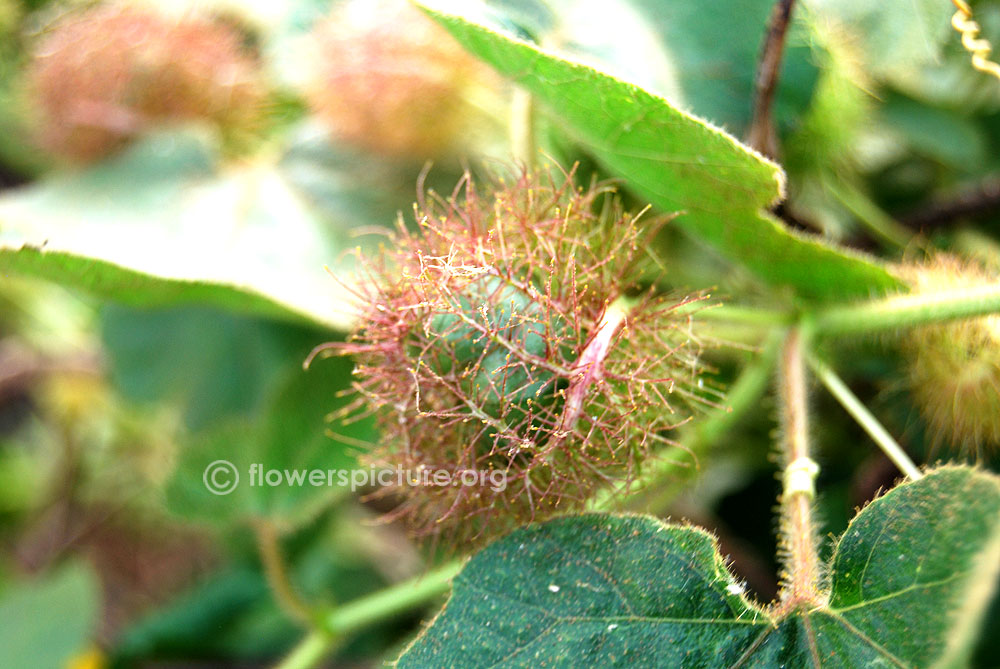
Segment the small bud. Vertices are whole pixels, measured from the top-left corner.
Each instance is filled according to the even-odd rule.
[[[425,159],[449,154],[459,145],[468,147],[470,133],[485,117],[476,111],[478,97],[487,97],[498,79],[490,70],[464,51],[454,39],[405,0],[348,0],[314,31],[317,70],[306,94],[310,107],[340,140],[387,157]]]
[[[907,334],[903,348],[907,358],[909,380],[915,400],[939,443],[975,452],[985,447],[1000,445],[1000,316],[992,315],[917,328]],[[962,289],[994,284],[1000,279],[976,265],[951,256],[938,255],[926,264],[906,267],[903,272],[915,293]]]
[[[425,196],[417,208],[418,232],[399,226],[395,251],[373,268],[371,282],[364,286],[361,325],[347,343],[322,345],[315,353],[355,354],[360,402],[378,415],[385,439],[368,456],[371,465],[445,471],[457,478],[463,472],[495,472],[505,485],[403,486],[401,511],[423,533],[446,529],[466,540],[582,506],[600,485],[629,484],[654,446],[670,443],[664,433],[686,419],[695,396],[698,345],[691,332],[690,310],[682,315],[677,308],[702,298],[671,299],[649,293],[639,297],[627,296],[646,241],[634,217],[621,213],[608,187],[575,188],[570,175],[526,174],[479,191],[466,176],[463,196],[447,199]]]
[[[217,124],[223,130],[250,125],[258,114],[263,96],[255,62],[242,48],[240,35],[228,25],[189,15],[178,18],[163,16],[151,8],[139,5],[113,4],[72,12],[43,34],[35,46],[28,72],[29,86],[41,111],[40,142],[54,153],[77,162],[91,162],[113,152],[152,125],[167,122],[203,120]]]

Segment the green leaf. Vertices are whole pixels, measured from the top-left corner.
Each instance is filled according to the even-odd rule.
[[[548,0],[538,4],[554,13],[550,25],[542,25],[541,21],[536,22],[537,28],[531,32],[535,43],[558,48],[560,52],[607,72],[620,73],[638,85],[672,99],[681,95],[679,80],[683,73],[670,58],[654,28],[629,0]],[[516,17],[519,2],[506,2],[506,9]]]
[[[167,505],[174,513],[197,521],[224,524],[258,517],[267,518],[287,527],[300,525],[311,518],[332,500],[351,491],[350,472],[358,468],[354,452],[346,443],[372,442],[375,431],[370,420],[331,427],[337,435],[348,440],[330,438],[325,416],[346,402],[343,393],[350,385],[352,364],[346,357],[317,361],[307,372],[299,368],[291,369],[283,385],[261,411],[256,420],[247,418],[228,421],[195,436],[182,451],[177,468],[167,488]],[[233,490],[217,495],[206,485],[206,477],[212,477],[211,466],[219,460],[229,464],[217,466],[219,487],[236,480]],[[314,471],[320,472],[312,482],[308,477]]]
[[[680,99],[665,95],[671,102],[735,133],[741,133],[750,122],[756,69],[774,0],[702,0],[698,2],[663,2],[659,0],[630,0],[643,14],[646,22],[658,33],[674,64],[681,93]],[[781,78],[775,101],[775,115],[780,122],[784,117],[798,117],[808,100],[817,76],[816,67],[810,62],[811,52],[808,38],[800,23],[793,20],[783,55]],[[746,104],[733,104],[743,100]]]
[[[197,302],[261,314],[304,320],[335,328],[346,328],[352,318],[346,291],[325,269],[328,264],[342,280],[350,280],[352,262],[343,252],[359,243],[354,230],[392,222],[394,212],[413,198],[384,190],[386,171],[355,156],[338,153],[318,136],[305,134],[279,156],[231,165],[219,165],[213,144],[200,135],[178,131],[150,136],[116,157],[88,169],[68,172],[0,196],[0,270],[43,277],[132,304],[149,305]]]
[[[880,112],[886,126],[900,135],[900,143],[908,144],[917,154],[936,160],[961,173],[973,174],[985,168],[990,158],[989,140],[982,128],[965,114],[924,105],[899,95],[886,96],[885,103]]]
[[[147,310],[111,304],[102,308],[100,314],[101,332],[112,380],[117,391],[130,401],[142,403],[170,403],[181,409],[187,427],[198,431],[220,420],[239,415],[247,416],[264,410],[277,385],[284,383],[290,369],[297,370],[312,348],[328,336],[319,330],[254,317],[242,316],[204,307],[187,307]]]
[[[926,665],[943,654],[963,651],[955,645],[963,636],[974,635],[995,584],[1000,557],[1000,479],[993,475],[961,467],[945,467],[932,472],[919,481],[903,484],[871,503],[852,521],[838,545],[832,561],[831,611],[845,630],[877,641],[906,665]]]
[[[869,295],[898,287],[899,283],[872,259],[824,244],[820,239],[791,232],[764,211],[783,196],[784,176],[780,168],[718,129],[674,107],[660,97],[587,66],[554,56],[525,42],[426,3],[428,13],[452,33],[469,50],[531,92],[537,101],[560,120],[572,137],[595,155],[613,173],[622,177],[641,196],[663,210],[685,212],[673,222],[734,261],[742,263],[771,284],[793,287],[803,298],[836,299]]]
[[[98,584],[94,574],[82,565],[75,564],[66,566],[38,581],[18,584],[3,592],[0,602],[0,666],[22,669],[48,669],[63,666],[75,655],[85,651],[95,630],[99,611]]]
[[[965,651],[952,642],[975,631],[1000,564],[1000,484],[996,477],[966,468],[948,467],[896,488],[861,511],[841,538],[833,559],[829,605],[798,607],[784,614],[749,603],[719,554],[715,540],[701,529],[665,524],[651,517],[602,515],[570,516],[519,530],[474,556],[454,580],[452,597],[433,624],[399,659],[400,668],[431,666],[495,667],[574,666],[777,667],[927,666]]]
[[[258,603],[269,599],[270,595],[265,578],[257,571],[238,566],[226,568],[204,578],[188,592],[183,593],[161,609],[155,610],[127,627],[122,633],[114,648],[115,659],[129,666],[135,666],[157,652],[179,656],[210,652],[214,651],[220,637],[224,637],[241,618]]]

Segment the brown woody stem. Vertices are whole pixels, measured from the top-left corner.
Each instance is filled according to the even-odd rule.
[[[786,34],[788,29],[795,0],[777,0],[774,4],[768,26],[768,30],[756,75],[753,117],[747,136],[747,143],[768,157],[775,158],[778,152],[778,141],[772,117],[772,108],[781,66]]]

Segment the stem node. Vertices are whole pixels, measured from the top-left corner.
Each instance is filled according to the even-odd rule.
[[[815,481],[819,471],[819,466],[814,460],[807,456],[801,456],[788,464],[784,470],[783,493],[785,497],[797,494],[802,494],[812,500],[815,496]]]

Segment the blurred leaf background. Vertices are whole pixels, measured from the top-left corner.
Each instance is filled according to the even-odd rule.
[[[146,2],[141,6],[173,16],[190,12],[233,30],[260,87],[252,124],[238,131],[197,118],[154,118],[95,161],[72,160],[44,140],[45,121],[30,74],[41,43],[66,18],[91,10],[92,3],[0,0],[0,620],[0,667],[269,666],[291,648],[302,632],[272,598],[251,527],[263,521],[278,529],[295,588],[316,604],[348,601],[421,572],[434,556],[397,526],[372,523],[386,508],[338,489],[244,487],[224,499],[205,492],[200,473],[212,459],[277,467],[351,469],[363,444],[378,438],[370,422],[328,424],[324,417],[344,403],[352,368],[347,360],[322,360],[304,372],[301,365],[314,345],[344,336],[352,321],[350,289],[357,267],[353,249],[375,258],[399,212],[409,217],[422,172],[437,191],[449,194],[464,169],[481,170],[512,157],[507,131],[513,87],[470,57],[464,81],[446,93],[463,96],[452,136],[420,154],[372,135],[395,123],[425,134],[438,119],[392,112],[388,100],[419,80],[407,73],[353,101],[379,122],[352,137],[347,119],[332,118],[316,97],[350,93],[351,82],[332,87],[327,62],[315,54],[329,21],[384,7],[399,33],[427,29],[429,18],[386,2],[298,0],[276,3],[242,0]],[[648,167],[616,155],[596,140],[600,117],[584,106],[560,109],[573,73],[527,70],[512,54],[497,54],[495,65],[539,92],[559,78],[535,118],[536,144],[547,154],[607,177],[629,177],[631,201],[668,211],[714,209],[706,196],[730,203],[715,238],[699,225],[671,224],[655,243],[672,289],[710,289],[722,301],[786,308],[811,299],[843,298],[893,287],[885,272],[821,246],[775,270],[789,248],[804,248],[759,212],[778,198],[783,178],[789,195],[784,210],[805,229],[856,250],[877,252],[894,261],[936,248],[963,253],[1000,272],[1000,202],[962,216],[928,218],[936,203],[966,192],[1000,192],[1000,83],[974,71],[949,25],[950,3],[808,0],[799,5],[788,40],[775,112],[785,178],[769,171],[699,125],[678,132],[680,147],[711,156],[703,181],[729,168],[714,192],[680,169],[677,189],[657,194]],[[740,139],[748,130],[757,61],[772,3],[768,0],[651,1],[491,0],[464,8],[499,29],[634,83]],[[779,489],[770,459],[774,402],[768,398],[707,451],[685,489],[654,490],[629,502],[636,510],[689,519],[714,531],[752,591],[765,600],[776,592],[772,509]],[[823,533],[840,534],[856,509],[894,481],[896,472],[830,398],[815,397]],[[908,395],[894,337],[830,348],[841,374],[919,461],[946,459]],[[331,666],[374,667],[394,658],[425,616],[419,611],[367,629],[338,650]],[[728,385],[751,356],[737,345],[712,353],[718,383]],[[976,662],[998,657],[1000,606],[996,602]],[[1000,42],[1000,3],[974,5],[985,34]],[[756,347],[753,333],[716,327],[719,338]],[[733,217],[757,232],[732,244]],[[754,181],[754,191],[735,205],[729,188]],[[963,453],[964,457],[996,469],[995,454]]]

